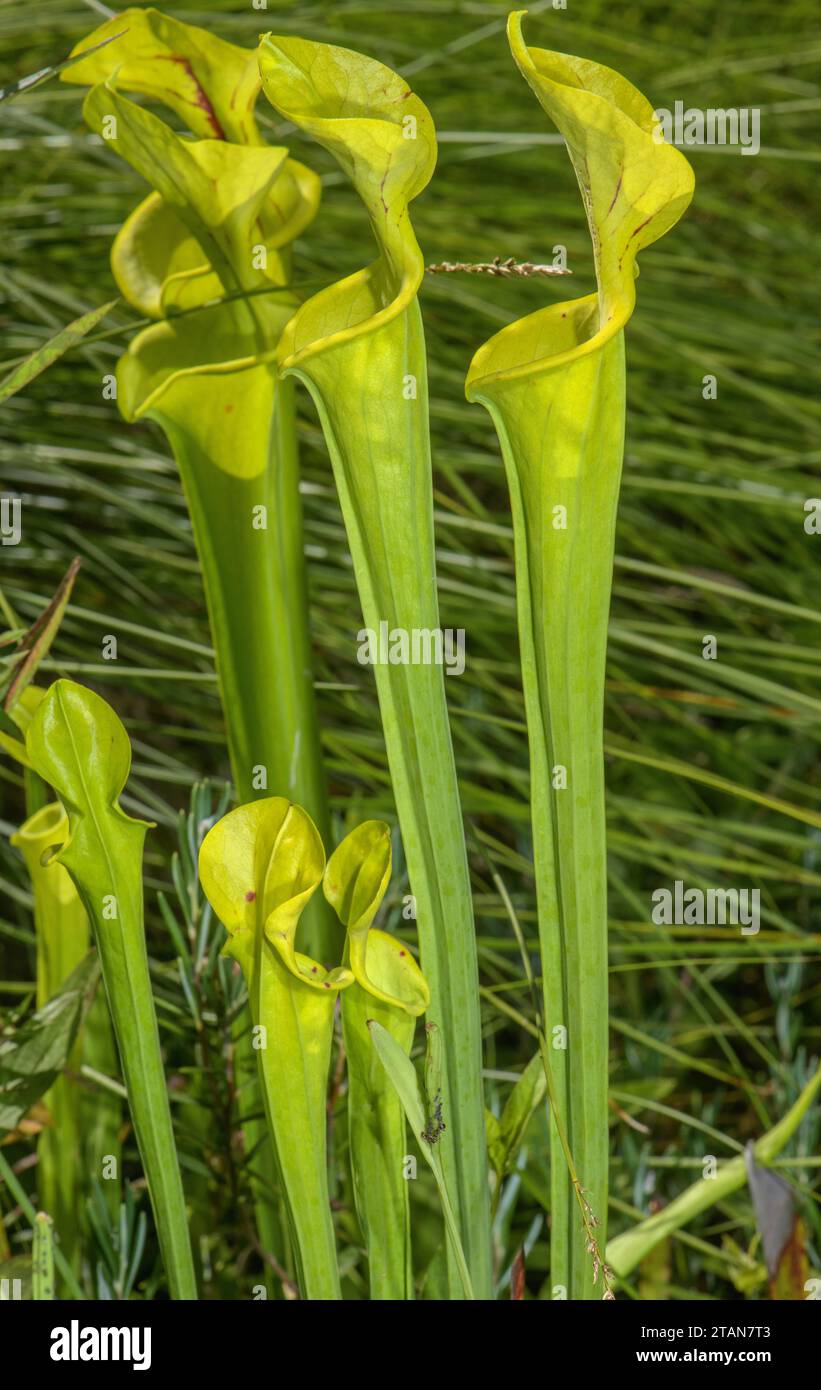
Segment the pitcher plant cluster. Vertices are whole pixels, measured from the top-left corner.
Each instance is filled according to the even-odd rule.
[[[372,1300],[425,1297],[412,1221],[417,1157],[431,1169],[442,1234],[430,1283],[446,1299],[492,1299],[498,1290],[491,1231],[531,1115],[547,1104],[550,1117],[549,1275],[554,1299],[607,1299],[653,1245],[745,1180],[741,1160],[608,1244],[608,1014],[606,856],[602,735],[605,654],[626,403],[624,332],[635,305],[636,256],[674,226],[693,196],[693,174],[683,154],[657,138],[653,106],[621,75],[592,61],[528,46],[518,12],[507,28],[513,60],[567,146],[590,227],[597,291],[526,315],[478,348],[467,372],[466,397],[489,410],[504,459],[514,530],[521,669],[526,705],[542,992],[534,1054],[500,1116],[485,1110],[479,980],[471,885],[441,662],[373,664],[387,763],[414,907],[419,956],[378,924],[392,873],[392,827],[369,819],[334,843],[312,673],[294,396],[300,384],[315,404],[334,474],[365,630],[439,630],[424,324],[418,298],[426,268],[409,212],[435,173],[436,139],[432,115],[399,75],[362,53],[269,33],[248,51],[150,9],[129,9],[105,23],[79,45],[63,80],[85,86],[84,119],[147,185],[145,196],[114,238],[110,264],[121,295],[146,321],[117,364],[116,399],[125,421],[154,420],[173,450],[193,529],[210,620],[236,803],[204,834],[197,859],[201,891],[224,930],[223,956],[243,979],[236,1033],[245,1082],[244,1145],[254,1156],[256,1238],[277,1267],[291,1258],[300,1298],[339,1300],[343,1284],[329,1181],[329,1086],[336,1025],[344,1045],[348,1165]],[[38,1200],[53,1221],[61,1296],[76,1294],[77,1164],[116,1153],[126,1109],[138,1144],[169,1294],[195,1299],[199,1280],[160,1041],[143,921],[143,851],[148,825],[121,810],[132,754],[124,724],[101,696],[65,678],[44,689],[29,679],[5,705],[19,733],[1,745],[24,766],[29,817],[14,837],[30,873],[36,918],[38,1010],[59,1007],[71,1021],[65,1060],[122,1075],[126,1092],[94,1107],[59,1073],[44,1099],[55,1120],[39,1139]],[[318,174],[261,136],[257,102],[331,153],[361,201],[377,254],[368,266],[302,300],[291,282],[293,241],[323,235]],[[819,1075],[756,1151],[764,1162],[786,1144],[819,1089]]]

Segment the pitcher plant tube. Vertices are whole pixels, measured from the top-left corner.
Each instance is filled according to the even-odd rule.
[[[299,302],[291,290],[291,243],[315,218],[320,182],[311,170],[261,139],[254,112],[261,81],[255,53],[156,12],[130,9],[104,23],[74,51],[120,36],[64,72],[64,80],[93,85],[83,108],[87,121],[154,189],[125,222],[112,247],[112,271],[125,301],[157,323],[137,334],[117,367],[117,399],[126,421],[151,419],[161,426],[174,452],[184,487],[203,576],[235,785],[240,802],[277,792],[306,805],[324,835],[328,830],[326,791],[312,677],[303,535],[292,383],[279,380],[273,356],[281,331]],[[313,950],[323,958],[336,955],[335,922],[319,896],[304,924]],[[162,103],[184,122],[195,138],[187,138],[123,95],[127,90]]]
[[[320,181],[282,148],[270,149],[261,138],[254,113],[261,82],[256,54],[156,12],[131,9],[113,18],[84,40],[84,46],[120,36],[64,73],[65,80],[94,85],[85,107],[87,118],[154,189],[125,222],[112,247],[112,271],[126,302],[157,323],[136,336],[117,367],[118,404],[126,420],[154,419],[166,434],[180,470],[201,567],[235,786],[241,802],[271,791],[286,792],[308,808],[324,834],[329,813],[312,676],[293,384],[279,380],[272,356],[280,331],[298,302],[290,290],[291,242],[315,217]],[[261,1243],[270,1252],[282,1238],[270,1195],[274,1178],[246,1011],[236,1019],[246,1152],[252,1154],[257,1225]],[[322,960],[337,956],[337,924],[319,895],[305,915],[306,946]],[[195,138],[187,140],[122,96],[124,90],[162,103],[184,122]]]
[[[296,931],[307,904],[322,882],[326,856],[317,830],[307,813],[284,798],[274,797],[246,804],[225,815],[207,834],[200,849],[199,874],[205,894],[229,935],[223,951],[240,964],[248,987],[264,1103],[294,1242],[301,1296],[311,1300],[336,1300],[341,1294],[327,1176],[326,1107],[334,1012],[338,992],[354,981],[351,971],[341,966],[328,971],[320,963],[296,950]]]
[[[36,1007],[43,1008],[89,952],[90,932],[85,910],[66,868],[46,857],[54,846],[62,846],[68,837],[68,819],[60,803],[50,802],[32,815],[10,839],[23,855],[32,888],[36,941]],[[45,1126],[38,1139],[38,1194],[40,1205],[54,1219],[66,1255],[72,1260],[80,1223],[78,1200],[81,1184],[78,1172],[82,1154],[82,1092],[74,1079],[64,1073],[43,1098],[50,1114],[50,1123]],[[81,1039],[76,1040],[70,1065],[74,1074],[80,1069]]]
[[[405,1114],[373,1046],[369,1025],[378,1021],[406,1056],[411,1053],[417,1018],[427,1009],[430,997],[427,983],[407,946],[372,925],[389,885],[392,860],[390,830],[384,822],[368,821],[355,828],[336,848],[325,869],[323,889],[347,930],[344,962],[355,978],[341,996],[343,1033],[348,1072],[348,1125],[355,1200],[368,1254],[371,1300],[409,1300],[414,1297],[409,1192],[409,1183],[404,1173],[407,1151]]]
[[[260,64],[265,94],[279,113],[332,152],[364,203],[379,253],[374,263],[317,294],[300,307],[283,332],[276,352],[282,372],[304,383],[316,405],[334,471],[366,629],[438,630],[425,346],[417,295],[425,266],[409,220],[408,205],[430,180],[437,155],[430,113],[399,76],[381,64],[350,50],[293,38],[266,35],[260,44]],[[441,664],[376,664],[375,675],[387,755],[416,911],[422,967],[430,988],[432,1013],[441,1025],[445,1051],[443,1102],[449,1120],[440,1150],[477,1296],[490,1296],[489,1197],[484,1133],[477,959],[468,868]],[[451,1258],[450,1286],[453,1297],[462,1297],[462,1282]]]
[[[519,11],[509,17],[508,35],[515,62],[566,141],[588,217],[598,288],[594,294],[539,310],[500,331],[476,353],[467,375],[467,397],[487,407],[499,436],[510,491],[515,540],[518,621],[530,752],[532,818],[544,989],[544,1021],[558,1105],[583,1194],[573,1187],[553,1123],[551,1134],[551,1284],[572,1299],[594,1298],[594,1267],[577,1203],[580,1195],[597,1222],[603,1249],[607,1206],[608,995],[606,858],[602,732],[605,655],[625,417],[624,329],[635,305],[636,255],[676,224],[693,195],[693,175],[683,155],[657,138],[652,106],[624,77],[597,63],[525,45]]]
[[[411,1048],[415,1020],[430,998],[426,982],[407,947],[371,926],[391,876],[389,827],[369,821],[347,836],[327,864],[318,831],[304,810],[282,798],[272,798],[231,811],[207,835],[200,852],[200,876],[206,895],[229,934],[224,951],[240,963],[249,987],[266,1109],[296,1249],[301,1293],[309,1299],[341,1297],[327,1179],[326,1109],[335,1002],[341,993],[349,1082],[349,1123],[356,1202],[368,1247],[372,1298],[412,1298],[412,1274],[407,1189],[402,1171],[405,1152],[404,1117],[383,1082],[367,1029],[367,1015],[378,1012],[406,1054]],[[295,947],[301,913],[320,884],[348,930],[343,964],[329,972]]]
[[[131,752],[127,733],[111,707],[94,692],[63,678],[47,690],[27,730],[26,749],[33,768],[55,790],[68,815],[69,835],[55,857],[73,881],[92,927],[128,1095],[129,1106],[152,1205],[160,1248],[172,1298],[196,1299],[197,1292],[182,1184],[179,1170],[148,965],[143,918],[142,858],[147,823],[126,816],[118,800],[130,772]]]

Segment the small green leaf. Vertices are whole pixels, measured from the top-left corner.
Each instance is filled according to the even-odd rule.
[[[10,838],[10,843],[21,851],[28,871],[34,896],[38,954],[38,1004],[43,1004],[54,995],[85,956],[89,948],[89,929],[86,914],[69,873],[54,856],[54,851],[62,847],[69,836],[69,820],[60,802],[49,802],[33,814]]]
[[[409,1124],[428,1162],[432,1163],[430,1146],[422,1142],[422,1135],[427,1123],[426,1109],[416,1070],[411,1060],[387,1030],[372,1019],[369,1023],[373,1044],[402,1104]]]
[[[370,1300],[405,1301],[414,1297],[406,1127],[405,1113],[372,1042],[369,1024],[374,1019],[382,1025],[406,1054],[411,1053],[416,1019],[405,1011],[382,1002],[355,982],[342,996],[342,1025],[348,1076],[348,1130],[355,1203],[367,1250]]]
[[[486,1107],[485,1114],[486,1138],[489,1161],[498,1181],[503,1176],[506,1165],[506,1152],[501,1140],[500,1122],[494,1113]]]
[[[544,1102],[547,1090],[545,1073],[541,1053],[537,1052],[515,1084],[503,1109],[499,1126],[501,1143],[505,1158],[503,1170],[508,1172],[514,1162],[523,1141],[530,1120],[537,1108]]]
[[[17,1029],[0,1035],[0,1132],[12,1131],[40,1097],[50,1089],[66,1065],[80,1028],[93,998],[99,978],[99,961],[92,951],[84,958],[57,992],[25,1023]]]
[[[90,930],[87,915],[71,878],[65,867],[53,858],[54,850],[62,846],[69,835],[69,820],[60,802],[48,802],[27,819],[11,837],[11,844],[21,851],[28,871],[33,892],[36,939],[37,1005],[41,1008],[59,990],[89,952]],[[43,1099],[52,1119],[38,1138],[38,1200],[56,1221],[65,1254],[71,1259],[78,1248],[79,1228],[80,1164],[85,1130],[82,1114],[84,1092],[72,1075],[61,1075]],[[88,1060],[87,1046],[90,1036],[99,1036],[99,1019],[105,1020],[105,1000],[98,996],[68,1059],[67,1071],[78,1073],[83,1060]]]
[[[801,1300],[805,1293],[805,1284],[810,1272],[807,1248],[807,1233],[792,1186],[780,1175],[756,1164],[753,1142],[748,1140],[745,1150],[747,1177],[769,1281],[770,1297],[775,1300]]]
[[[350,933],[366,935],[375,917],[390,881],[392,857],[390,829],[384,822],[372,820],[361,824],[348,834],[336,848],[325,868],[323,887],[325,895]]]
[[[345,959],[357,981],[343,996],[342,1019],[349,1080],[349,1131],[356,1206],[368,1248],[370,1293],[371,1299],[398,1300],[413,1298],[410,1215],[407,1181],[403,1173],[406,1143],[404,1110],[374,1050],[368,1025],[373,1015],[407,1054],[411,1051],[415,1017],[426,1009],[430,996],[423,975],[407,946],[371,926],[390,882],[392,854],[389,826],[379,821],[366,821],[347,834],[326,865],[323,881],[324,894],[347,929]]]

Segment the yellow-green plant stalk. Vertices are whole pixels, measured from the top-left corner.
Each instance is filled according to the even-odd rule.
[[[54,788],[69,817],[69,837],[55,857],[72,879],[89,918],[97,947],[135,1132],[151,1200],[160,1247],[172,1298],[195,1299],[197,1292],[183,1191],[176,1150],[148,966],[143,918],[142,859],[147,823],[127,817],[118,803],[130,769],[130,744],[125,730],[110,706],[93,691],[61,678],[45,694],[26,732],[26,752],[35,771]]]
[[[348,834],[329,859],[323,881],[324,892],[347,930],[344,962],[355,978],[342,995],[342,1022],[348,1070],[348,1122],[355,1199],[368,1253],[371,1300],[412,1300],[413,1282],[405,1113],[372,1043],[369,1023],[379,1022],[405,1054],[410,1054],[417,1019],[429,1005],[429,987],[410,951],[403,943],[372,926],[390,881],[392,857],[390,830],[384,822],[367,821]]]
[[[89,951],[90,933],[87,915],[73,882],[64,866],[47,857],[55,846],[62,846],[68,837],[68,818],[61,804],[52,802],[36,812],[11,837],[11,843],[21,851],[30,878],[33,896],[36,940],[36,1006],[41,1009],[58,991]],[[53,1217],[65,1255],[73,1261],[81,1223],[80,1210],[82,1137],[82,1093],[76,1080],[62,1074],[43,1098],[51,1120],[38,1137],[38,1194],[40,1206]],[[81,1058],[81,1040],[78,1036],[68,1063],[72,1072],[78,1072]]]
[[[54,1239],[53,1218],[47,1212],[41,1211],[36,1214],[33,1235],[32,1262],[32,1299],[40,1301],[53,1301],[55,1297],[54,1252]]]
[[[635,304],[636,255],[674,226],[692,198],[693,176],[685,157],[657,137],[652,106],[624,77],[600,64],[524,44],[520,12],[510,15],[508,32],[514,59],[543,107],[564,136],[583,198],[593,245],[598,290],[592,295],[539,310],[498,333],[476,353],[468,373],[467,396],[488,408],[499,436],[507,474],[515,536],[518,618],[531,764],[531,801],[544,987],[544,1022],[560,1111],[576,1168],[603,1245],[607,1206],[607,906],[602,729],[605,653],[625,415],[624,329]],[[554,1125],[552,1131],[551,1222],[551,1277],[557,1297],[594,1298],[594,1263]]]
[[[345,967],[326,970],[320,963],[296,950],[296,931],[307,903],[323,880],[325,853],[317,829],[305,810],[275,796],[240,807],[223,817],[206,835],[199,854],[199,877],[210,904],[229,934],[223,952],[240,963],[248,987],[263,1096],[294,1241],[302,1297],[312,1300],[339,1299],[341,1295],[327,1175],[326,1108],[334,1010],[338,992],[353,982],[353,974]]]
[[[376,634],[382,622],[407,634],[439,629],[434,552],[425,344],[416,295],[425,266],[409,220],[408,205],[430,180],[436,157],[435,133],[429,112],[399,76],[381,64],[350,50],[269,34],[261,41],[260,60],[264,91],[277,110],[331,152],[352,181],[366,209],[379,254],[373,264],[314,296],[299,309],[283,332],[277,354],[283,374],[302,381],[316,404],[335,474],[366,627]],[[441,1026],[445,1047],[443,1103],[448,1119],[441,1154],[477,1296],[490,1297],[489,1199],[484,1133],[477,961],[468,870],[441,664],[424,664],[377,664],[375,674],[389,765],[416,910],[422,966],[431,991],[431,1015]],[[451,1259],[452,1296],[461,1297],[462,1283]]]
[[[279,381],[273,355],[280,332],[298,302],[289,290],[292,242],[316,216],[320,180],[282,148],[265,145],[253,114],[261,83],[255,54],[150,9],[119,13],[83,40],[74,53],[119,36],[65,71],[64,80],[94,86],[83,107],[87,122],[155,189],[125,222],[111,249],[113,275],[127,303],[158,322],[135,337],[117,368],[118,405],[126,420],[153,419],[166,433],[179,467],[200,559],[237,795],[242,802],[277,792],[306,805],[324,835],[328,829],[327,800],[312,677],[292,384]],[[336,924],[319,896],[305,920],[310,947],[321,959],[338,955]],[[168,106],[195,136],[183,139],[156,116],[128,100],[122,93],[133,92]]]

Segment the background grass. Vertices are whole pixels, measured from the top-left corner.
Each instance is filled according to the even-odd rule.
[[[785,1112],[819,1052],[821,830],[818,537],[805,535],[803,505],[819,488],[818,150],[810,140],[821,106],[821,50],[812,0],[674,0],[570,0],[568,11],[532,4],[528,40],[614,65],[660,106],[760,107],[762,153],[694,149],[697,197],[683,224],[643,256],[637,310],[628,328],[629,416],[610,637],[606,722],[610,862],[613,1232],[665,1202],[700,1174],[704,1153],[727,1157]],[[589,239],[568,157],[507,53],[503,3],[270,3],[264,14],[237,0],[167,5],[167,12],[249,46],[266,27],[361,49],[402,72],[433,112],[441,144],[436,179],[414,206],[414,223],[427,260],[548,259],[565,244],[574,280],[511,282],[428,276],[422,298],[429,348],[442,625],[467,629],[465,676],[447,681],[476,892],[489,1102],[496,1109],[535,1049],[531,1000],[502,884],[537,964],[526,749],[515,631],[511,525],[503,471],[488,416],[462,397],[469,356],[498,327],[552,297],[575,297],[594,287]],[[24,497],[24,541],[2,551],[4,594],[23,621],[33,618],[76,553],[84,564],[47,669],[95,684],[125,718],[136,751],[127,804],[159,822],[147,849],[147,902],[160,1019],[176,1095],[179,1139],[199,1223],[206,1295],[245,1298],[261,1269],[236,1131],[236,1089],[219,1056],[230,1030],[231,986],[214,968],[216,926],[197,917],[175,944],[157,895],[171,894],[176,815],[200,778],[225,779],[227,764],[201,587],[177,473],[158,430],[125,425],[100,388],[133,330],[134,316],[122,307],[90,339],[1,409],[2,491]],[[51,82],[0,106],[1,371],[115,291],[107,263],[112,234],[144,192],[136,176],[83,128],[80,89]],[[331,473],[315,415],[303,396],[300,428],[319,705],[334,806],[341,817],[394,816],[372,678],[355,662],[359,610]],[[767,1291],[752,1209],[745,1192],[712,1211],[633,1280],[627,1292],[728,1299]],[[361,206],[330,159],[259,103],[266,131],[323,174],[324,206],[298,249],[295,278],[309,290],[361,266],[369,255]],[[50,0],[47,7],[0,2],[0,86],[61,58],[102,18],[95,0]],[[20,1010],[33,987],[32,914],[22,866],[6,839],[24,814],[20,777],[2,765],[0,1002]],[[535,1120],[520,1171],[507,1182],[497,1222],[499,1292],[517,1246],[526,1243],[529,1293],[545,1296],[547,1183],[544,1124]],[[752,938],[727,928],[651,926],[651,892],[679,879],[689,886],[761,888],[762,931]],[[800,1193],[814,1270],[821,1266],[817,1114],[805,1123],[780,1168]],[[337,1217],[349,1297],[364,1295],[364,1266],[344,1172],[344,1092],[335,1087]],[[3,1213],[9,1255],[25,1254],[28,1223],[7,1193]],[[148,1297],[159,1287],[150,1232],[136,1282]],[[31,1140],[9,1151],[30,1192],[37,1192]],[[401,860],[387,911],[401,929]],[[420,1183],[416,1226],[424,1255],[426,1189]],[[101,659],[105,635],[118,637],[118,661]],[[718,661],[701,659],[705,635],[717,636]],[[718,377],[718,399],[702,399],[704,374]],[[124,1241],[137,1240],[139,1223],[132,1211]],[[119,1236],[97,1234],[100,1258]],[[176,884],[188,909],[184,860]]]

